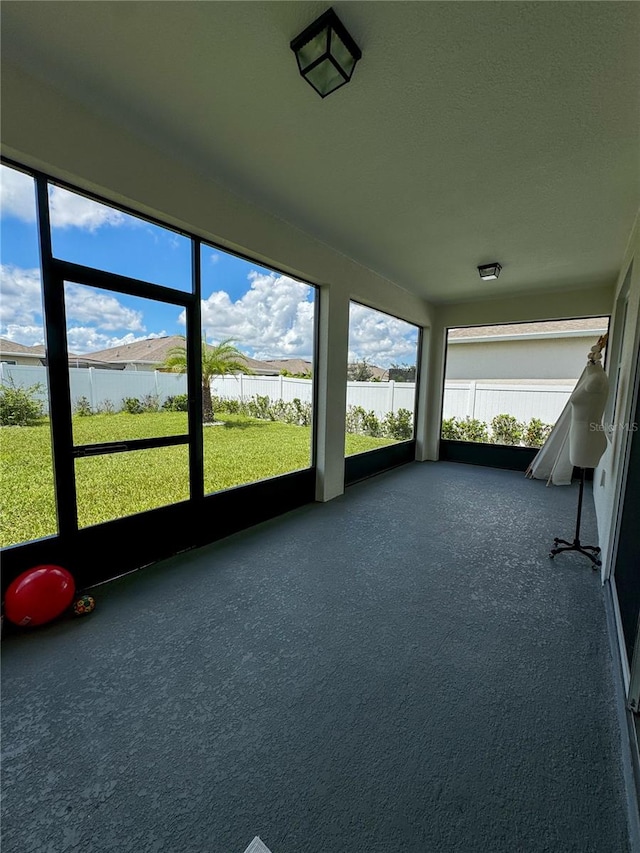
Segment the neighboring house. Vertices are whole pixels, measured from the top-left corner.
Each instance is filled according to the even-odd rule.
[[[609,317],[587,319],[485,326],[450,329],[448,333],[446,380],[511,380],[532,379],[538,381],[574,382],[583,370],[589,350],[608,329]]]
[[[160,369],[165,361],[169,351],[175,347],[185,345],[185,341],[180,335],[169,336],[147,339],[124,345],[85,354],[79,358],[102,362],[100,366],[116,367],[120,369],[136,371],[151,371]],[[245,362],[249,372],[261,375],[277,375],[280,371],[269,363],[260,361],[243,354],[242,358]]]
[[[47,360],[45,348],[42,344],[28,346],[0,337],[0,362],[11,365],[38,367],[47,366]],[[68,361],[70,367],[79,368],[93,367],[103,369],[123,369],[124,365],[108,363],[94,357],[78,355],[69,352]]]
[[[305,374],[311,376],[313,372],[313,366],[312,362],[304,359],[297,358],[295,359],[268,359],[264,362],[273,367],[279,373],[283,371],[296,375],[301,375]]]
[[[384,382],[389,381],[389,373],[388,369],[379,367],[367,361],[367,367],[371,372],[372,376],[368,381]],[[350,362],[347,367],[348,374],[350,374],[350,370],[363,362]]]
[[[43,345],[27,346],[18,343],[4,338],[0,338],[0,362],[14,365],[37,366],[42,366],[45,362],[45,349]]]

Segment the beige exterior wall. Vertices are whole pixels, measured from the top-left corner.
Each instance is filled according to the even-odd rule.
[[[580,375],[586,363],[586,358],[591,346],[595,344],[599,337],[597,333],[591,336],[577,337],[459,343],[450,342],[447,350],[446,375],[447,380],[528,379],[535,379],[575,381]]]
[[[18,354],[14,355],[1,353],[0,356],[0,361],[7,362],[18,365],[33,366],[42,366],[42,357],[35,358],[32,356],[26,356]]]

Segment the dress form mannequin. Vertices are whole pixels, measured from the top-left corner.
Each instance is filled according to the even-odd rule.
[[[602,423],[602,418],[609,391],[609,384],[607,375],[598,361],[588,363],[582,378],[572,393],[569,401],[571,406],[571,423],[569,435],[569,450],[571,465],[580,468],[595,468],[606,448],[607,442]]]
[[[581,469],[581,474],[576,528],[573,542],[556,538],[550,553],[551,558],[561,551],[577,551],[591,558],[594,570],[602,564],[599,558],[600,548],[596,546],[582,545],[579,538],[582,503],[586,468],[595,468],[604,452],[607,445],[602,419],[609,392],[609,384],[607,375],[601,365],[602,351],[607,339],[605,335],[591,350],[588,356],[587,365],[569,400],[571,416],[569,435],[569,456],[571,465]]]

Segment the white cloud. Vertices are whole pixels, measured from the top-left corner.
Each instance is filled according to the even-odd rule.
[[[39,328],[39,338],[43,339],[43,331],[40,274],[39,269],[23,269],[10,265],[1,265],[0,270],[0,281],[2,293],[2,298],[0,302],[0,332],[3,336],[27,345],[43,342],[40,340],[35,341],[31,340],[35,331]],[[23,327],[29,330],[29,342],[16,337],[16,331]],[[14,332],[9,334],[10,327]]]
[[[74,352],[85,352],[133,342],[150,337],[163,337],[166,331],[146,335],[142,313],[122,305],[115,296],[80,285],[67,283],[65,287],[65,302],[67,318],[69,324],[68,333],[69,349]],[[2,265],[0,272],[2,295],[0,303],[0,336],[28,346],[44,343],[44,330],[42,313],[40,271],[36,269],[23,269],[10,265]],[[127,329],[126,335],[117,337],[108,333]]]
[[[55,186],[51,186],[49,194],[51,225],[59,228],[76,227],[93,232],[103,225],[116,226],[135,221],[115,209]],[[35,182],[33,178],[12,168],[3,165],[0,171],[0,209],[3,217],[12,216],[26,222],[36,222]]]
[[[33,178],[12,168],[2,165],[0,169],[0,210],[3,216],[13,216],[23,221],[36,222],[36,208],[35,185]]]
[[[101,332],[94,327],[84,326],[75,326],[67,330],[69,352],[77,354],[86,354],[125,345],[152,338],[163,337],[167,335],[166,331],[139,336],[129,333],[122,336],[110,336]]]
[[[208,340],[215,341],[230,337],[236,341],[239,348],[248,351],[257,358],[311,357],[313,350],[313,327],[314,305],[309,299],[310,287],[284,275],[251,272],[249,276],[250,290],[234,302],[225,290],[214,291],[202,304],[202,321]],[[417,351],[417,331],[415,327],[401,320],[354,303],[350,311],[349,361],[365,359],[384,368],[393,363],[415,363]]]
[[[77,227],[93,232],[103,225],[116,226],[123,224],[127,219],[124,214],[112,208],[58,187],[50,187],[50,214],[52,227],[57,228]]]
[[[127,329],[131,332],[145,332],[142,312],[136,311],[121,304],[115,297],[103,292],[80,285],[66,283],[65,288],[65,300],[67,321],[77,321],[83,324],[93,324],[95,328],[110,331],[121,329]]]
[[[6,339],[26,346],[45,345],[43,324],[28,325],[9,324],[2,327],[1,336]]]
[[[283,275],[252,272],[248,276],[251,288],[237,300],[233,302],[226,291],[214,291],[202,304],[202,324],[209,341],[217,341],[230,337],[234,339],[240,349],[249,350],[257,358],[300,357],[309,358],[313,350],[313,327],[314,303],[309,301],[310,286]]]
[[[354,362],[366,358],[368,362],[386,368],[393,363],[404,363],[415,364],[417,353],[417,331],[415,327],[403,321],[370,308],[352,302],[350,310],[349,361]]]

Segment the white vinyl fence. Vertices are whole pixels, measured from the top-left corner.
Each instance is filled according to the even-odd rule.
[[[85,397],[94,411],[107,401],[111,402],[117,411],[121,408],[123,399],[127,397],[136,397],[140,399],[148,395],[157,395],[161,404],[170,396],[185,394],[187,390],[186,376],[182,374],[167,373],[155,371],[132,371],[108,370],[92,368],[69,368],[71,401],[73,407],[81,397]],[[47,369],[41,366],[13,365],[0,362],[0,383],[5,384],[14,383],[19,387],[30,387],[39,384],[42,389],[35,395],[48,405]]]
[[[302,402],[312,402],[312,380],[278,376],[233,376],[215,377],[212,382],[212,390],[215,395],[223,398],[248,400],[255,395],[267,396],[272,400],[290,401],[297,397]],[[379,418],[390,412],[396,413],[400,407],[414,411],[415,383],[382,382],[378,383],[348,381],[347,386],[347,405],[361,406],[367,411],[374,411]]]
[[[443,417],[474,418],[489,423],[496,414],[509,414],[527,423],[533,416],[551,425],[556,422],[573,389],[570,385],[543,385],[524,381],[519,384],[502,384],[451,381],[445,384]],[[122,371],[76,368],[69,368],[72,404],[84,396],[94,410],[108,400],[119,410],[124,398],[157,395],[161,404],[170,396],[187,393],[185,375],[152,371]],[[211,390],[218,397],[248,401],[255,396],[268,396],[272,401],[281,399],[287,402],[297,398],[304,402],[312,402],[312,380],[280,376],[239,375],[235,376],[214,377]],[[382,418],[388,412],[397,413],[400,408],[414,411],[415,383],[383,382],[349,382],[347,386],[347,406],[358,405]],[[13,381],[17,386],[26,387],[41,384],[40,399],[47,403],[47,368],[0,363],[0,383],[5,384]]]
[[[537,384],[531,380],[525,380],[517,384],[500,384],[471,381],[467,382],[446,382],[443,406],[443,419],[455,417],[462,420],[467,416],[489,424],[496,415],[509,414],[515,417],[518,421],[527,422],[535,417],[548,424],[555,424],[574,389],[575,385],[549,385]]]

